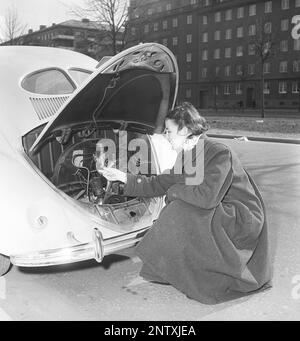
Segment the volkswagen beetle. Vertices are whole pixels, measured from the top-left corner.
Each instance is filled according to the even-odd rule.
[[[120,182],[108,182],[97,169],[98,162],[108,162],[107,149],[100,141],[109,140],[115,145],[114,153],[116,166],[128,159],[127,170],[150,175],[157,174],[172,166],[176,157],[162,134],[164,120],[168,110],[175,105],[178,87],[178,68],[173,54],[164,46],[154,43],[147,43],[132,47],[101,63],[87,56],[68,50],[44,47],[6,46],[0,47],[1,88],[0,93],[0,136],[1,184],[0,275],[6,274],[11,264],[24,267],[37,267],[64,264],[93,259],[101,263],[104,256],[135,245],[152,225],[163,206],[163,198],[140,198],[124,196]],[[148,153],[139,153],[140,147],[136,141],[143,145]]]

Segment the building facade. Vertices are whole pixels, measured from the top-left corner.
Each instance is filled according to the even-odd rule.
[[[260,108],[264,97],[265,108],[275,108],[296,109],[300,108],[300,40],[293,39],[291,32],[293,27],[292,18],[296,15],[300,15],[300,0],[274,0],[270,1],[236,0],[131,0],[129,10],[131,36],[135,38],[135,43],[153,41],[163,44],[172,50],[177,59],[180,72],[180,83],[179,100],[189,100],[199,108],[220,108],[224,109],[241,108]]]
[[[6,41],[0,45],[20,45],[43,46],[47,46],[68,49],[84,53],[98,59],[106,55],[112,55],[110,40],[106,38],[105,29],[95,22],[85,19],[80,20],[70,20],[50,26],[40,25],[39,30],[35,31],[29,29],[27,34],[18,37],[12,41]]]

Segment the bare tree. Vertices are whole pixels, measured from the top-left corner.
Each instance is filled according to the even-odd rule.
[[[99,32],[98,37],[98,42],[100,49],[102,44],[104,48],[110,47],[112,54],[116,54],[124,47],[124,34],[126,34],[125,26],[127,19],[127,12],[128,0],[85,0],[84,6],[76,6],[71,9],[71,13],[81,18],[89,18]]]
[[[4,22],[4,27],[3,32],[4,40],[9,42],[10,45],[14,45],[18,42],[20,38],[24,33],[27,27],[27,26],[22,23],[17,10],[14,6],[10,6],[12,7],[7,8],[5,15]]]
[[[277,44],[276,34],[274,29],[272,30],[271,23],[267,22],[264,20],[260,20],[256,22],[256,33],[253,39],[249,42],[252,43],[256,55],[258,59],[260,69],[261,89],[261,117],[264,118],[265,116],[265,95],[264,91],[265,85],[265,76],[264,72],[266,63],[273,59],[276,54]]]

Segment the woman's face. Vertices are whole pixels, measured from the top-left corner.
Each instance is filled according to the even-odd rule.
[[[188,128],[184,127],[180,130],[178,130],[178,126],[175,122],[175,121],[171,119],[167,119],[165,122],[165,129],[164,133],[167,139],[170,143],[171,144],[173,149],[177,151],[181,150],[189,134],[189,132]]]

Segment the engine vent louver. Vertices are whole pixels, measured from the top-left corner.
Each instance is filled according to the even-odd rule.
[[[61,107],[69,97],[70,96],[62,96],[58,97],[30,97],[30,100],[39,119],[40,120],[45,120],[53,116]]]

